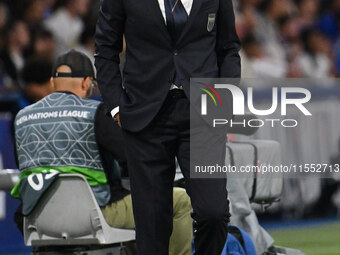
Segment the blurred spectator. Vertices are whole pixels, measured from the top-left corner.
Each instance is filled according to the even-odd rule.
[[[255,29],[255,34],[258,40],[262,43],[265,55],[270,58],[273,63],[286,73],[287,71],[287,67],[286,56],[285,51],[282,45],[278,31],[278,25],[277,23],[280,18],[291,13],[292,9],[289,0],[264,0],[260,3],[259,8],[261,15],[258,15],[257,20],[257,25]]]
[[[239,2],[240,8],[239,12],[236,11],[236,27],[239,38],[242,40],[247,34],[252,33],[257,25],[257,14],[255,6],[259,0],[243,0]]]
[[[24,85],[23,94],[23,98],[21,106],[29,105],[38,101],[52,92],[52,88],[50,85],[50,80],[52,69],[52,63],[51,59],[41,56],[33,56],[27,60],[24,67],[22,71],[22,76]]]
[[[285,52],[287,64],[287,77],[295,78],[302,77],[298,66],[299,65],[298,60],[298,56],[301,54],[302,48],[300,40],[300,33],[298,23],[296,17],[291,15],[287,15],[282,17],[278,21],[278,31],[280,36],[280,40],[282,45]]]
[[[338,78],[340,75],[340,38],[336,43],[334,49],[335,65],[335,71]]]
[[[95,25],[87,25],[83,31],[80,38],[80,45],[75,49],[83,53],[88,56],[93,64],[94,64],[94,36],[93,36],[95,32]]]
[[[295,0],[298,10],[298,22],[300,29],[302,29],[315,25],[317,18],[319,6],[319,1],[317,0]]]
[[[242,42],[243,51],[241,57],[241,69],[242,73],[241,76],[245,78],[280,78],[284,77],[285,73],[285,69],[283,69],[280,65],[276,65],[274,60],[267,56],[263,55],[263,48],[259,41],[251,34],[246,36]]]
[[[95,24],[87,24],[84,30],[81,35],[80,39],[80,43],[75,49],[85,54],[91,61],[93,65],[94,70],[96,70],[94,66],[94,40]],[[101,98],[100,93],[98,88],[94,88],[93,93],[91,98],[94,99],[101,100]]]
[[[258,25],[256,29],[257,36],[267,41],[277,39],[277,21],[284,16],[291,14],[292,8],[288,0],[263,0],[259,5],[259,9],[260,13],[257,18],[258,20]]]
[[[8,13],[6,5],[4,3],[0,3],[0,52],[1,52],[4,46],[4,39],[3,41],[4,35],[4,30],[6,26],[8,18]],[[0,62],[0,95],[4,90],[4,80],[3,82],[4,77],[2,64]]]
[[[321,15],[319,20],[318,25],[321,31],[330,39],[334,42],[339,38],[340,15],[340,0],[331,0],[327,6],[326,4],[325,12]]]
[[[45,0],[24,0],[23,3],[23,12],[22,17],[30,29],[31,32],[40,24],[43,19],[45,6],[46,5]]]
[[[6,5],[6,8],[8,8],[8,14],[13,20],[22,19],[22,14],[23,8],[22,1],[18,0],[12,1],[14,0],[0,0],[0,2]]]
[[[8,19],[8,11],[6,5],[2,3],[0,3],[0,51],[3,48],[4,44],[4,39],[3,41],[4,33],[4,29],[6,26]]]
[[[55,1],[57,0],[43,0],[45,1],[44,14],[44,19],[46,19],[50,17],[52,15],[53,11],[53,6],[55,5]]]
[[[57,3],[57,10],[46,20],[45,24],[48,29],[52,32],[55,38],[57,43],[56,48],[56,55],[62,54],[69,49],[76,47],[78,43],[79,39],[84,27],[81,17],[85,15],[88,11],[90,0],[58,0]]]
[[[4,86],[6,86],[8,90],[18,90],[20,86],[19,82],[20,80],[19,74],[24,65],[24,61],[23,52],[28,45],[30,41],[30,34],[26,25],[23,21],[16,21],[11,24],[8,28],[6,35],[6,39],[5,46],[0,53],[0,59],[4,78]]]
[[[331,48],[328,40],[318,30],[311,28],[304,30],[302,34],[302,40],[304,51],[299,57],[299,66],[301,73],[303,77],[312,78],[317,78],[324,79],[332,76],[332,62],[330,57],[331,53]]]
[[[31,44],[31,48],[28,55],[39,55],[44,56],[52,60],[53,60],[55,55],[54,56],[56,45],[56,43],[52,33],[50,31],[43,27],[38,27],[35,32],[34,37]]]

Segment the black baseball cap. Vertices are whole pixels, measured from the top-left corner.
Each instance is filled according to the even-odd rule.
[[[75,50],[71,50],[66,53],[59,56],[55,62],[53,66],[52,75],[52,77],[66,77],[77,78],[90,77],[95,78],[95,72],[91,61],[88,56],[85,55],[85,54]],[[71,69],[71,73],[62,72],[58,72],[56,69],[62,65],[66,65],[67,66]]]

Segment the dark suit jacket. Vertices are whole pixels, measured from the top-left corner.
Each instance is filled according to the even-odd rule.
[[[95,38],[96,46],[95,62],[99,87],[108,112],[119,105],[122,126],[126,129],[132,131],[139,131],[148,125],[158,112],[167,95],[176,71],[180,78],[186,94],[189,99],[189,91],[190,77],[240,77],[240,59],[238,53],[240,46],[239,40],[235,30],[234,14],[231,0],[194,0],[188,20],[178,40],[173,42],[167,28],[159,7],[158,0],[103,0],[100,9]],[[122,77],[119,68],[119,54],[122,49],[122,39],[124,34],[126,41],[126,61]],[[216,20],[213,29],[209,32],[207,28],[209,14],[216,14]]]

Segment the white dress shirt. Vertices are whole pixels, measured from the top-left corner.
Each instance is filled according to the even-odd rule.
[[[190,15],[191,7],[192,9],[193,0],[179,0],[177,1],[181,1],[186,11],[188,16]],[[160,8],[161,11],[164,19],[166,23],[166,18],[165,7],[164,0],[158,0],[158,1]]]
[[[191,9],[192,8],[193,0],[179,0],[177,1],[181,1],[189,17]],[[166,19],[165,6],[164,1],[166,0],[158,0],[159,6],[165,22],[166,24]],[[111,116],[114,117],[119,111],[119,106],[118,106],[111,110]]]

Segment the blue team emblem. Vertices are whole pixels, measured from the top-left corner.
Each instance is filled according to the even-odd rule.
[[[211,32],[213,30],[215,22],[216,15],[215,13],[211,13],[209,14],[208,15],[207,30],[209,32]]]

